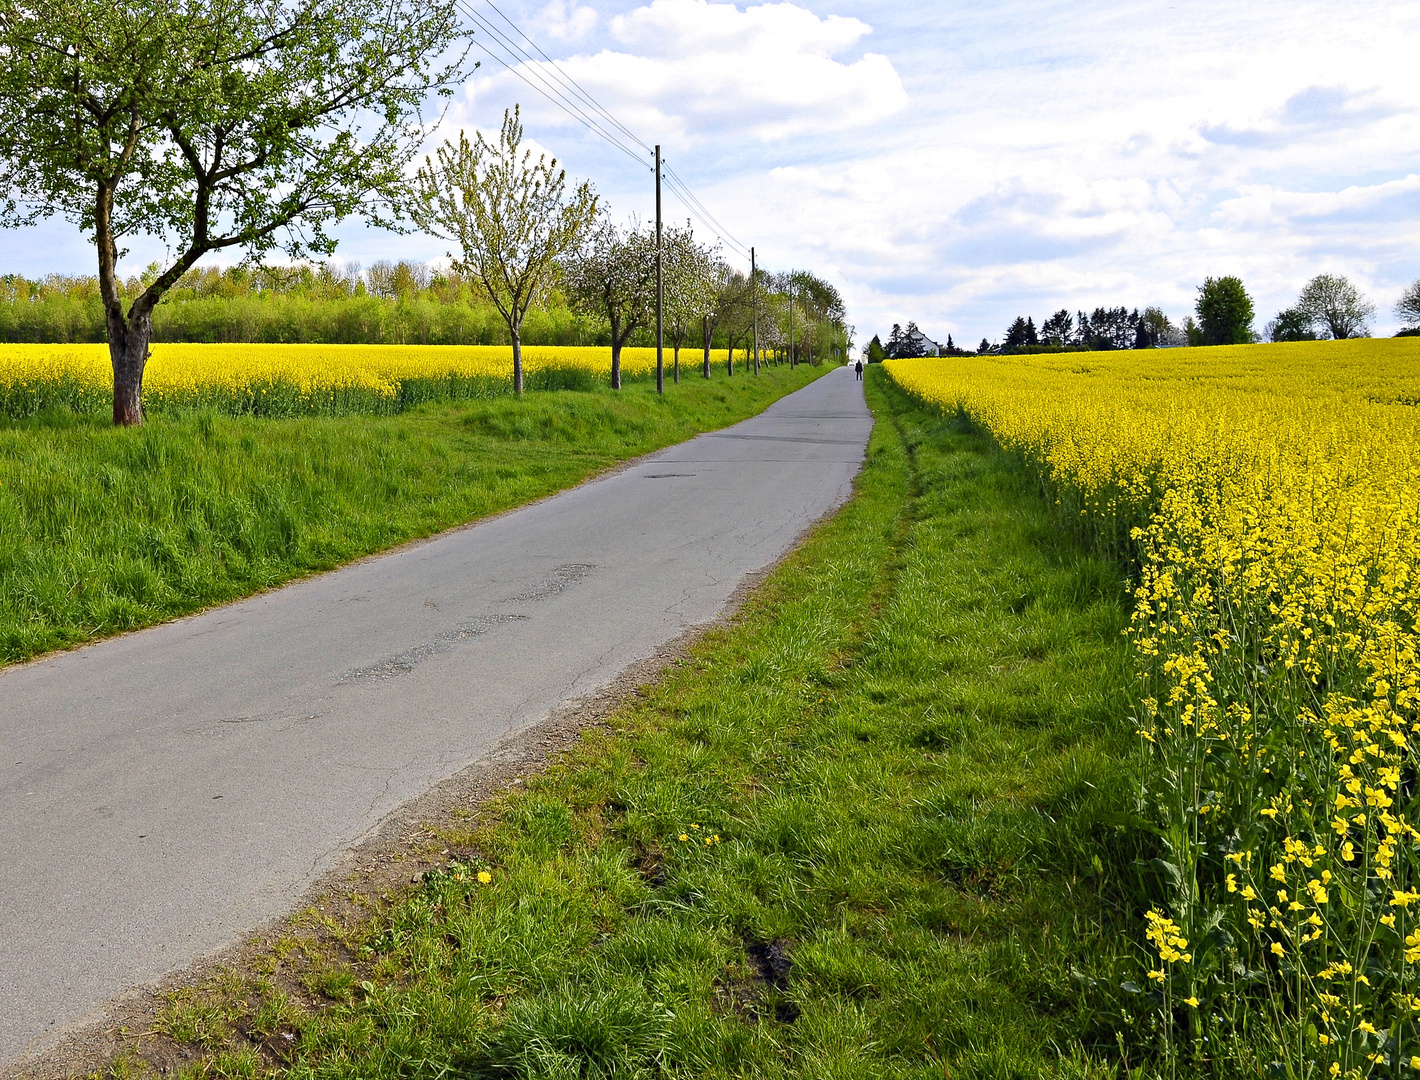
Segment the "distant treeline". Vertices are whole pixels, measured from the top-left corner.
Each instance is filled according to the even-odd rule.
[[[428,344],[508,344],[505,321],[470,281],[453,274],[432,272],[423,264],[377,262],[362,273],[358,264],[334,264],[196,269],[186,274],[154,311],[152,340],[160,342],[218,342]],[[0,278],[0,341],[42,343],[105,342],[104,315],[96,277],[51,275],[39,281],[9,274]],[[606,345],[610,339],[606,324],[571,311],[559,293],[546,306],[530,312],[522,334],[525,345]],[[152,271],[128,279],[123,287],[129,300],[147,286]]]
[[[1160,308],[1098,307],[1091,313],[1061,309],[1038,324],[1028,315],[1014,318],[999,344],[983,338],[975,351],[979,354],[1018,354],[1243,344],[1261,341],[1288,342],[1369,336],[1376,306],[1345,276],[1320,273],[1305,284],[1295,304],[1268,321],[1260,334],[1254,328],[1255,304],[1237,276],[1208,277],[1199,287],[1194,313],[1175,325]],[[911,321],[905,329],[895,323],[886,345],[876,335],[865,348],[866,359],[967,355],[967,351],[957,348],[949,334],[945,346],[932,340]],[[1415,280],[1403,292],[1393,311],[1404,326],[1395,336],[1420,336],[1420,280]]]
[[[477,283],[456,273],[436,271],[421,263],[379,261],[362,271],[359,265],[337,263],[193,269],[154,308],[152,342],[480,345],[510,345],[506,322]],[[757,302],[746,276],[733,272],[718,289],[711,344],[715,348],[748,348],[756,322],[752,312],[757,303],[759,341],[765,352],[784,353],[792,339],[797,358],[810,361],[845,353],[851,337],[840,296],[832,286],[806,271],[775,275],[760,271]],[[75,343],[107,341],[104,314],[96,277],[51,275],[39,280],[0,275],[0,343]],[[530,311],[521,331],[523,345],[609,346],[611,337],[608,321],[572,309],[561,291],[554,290],[543,305]],[[125,301],[137,296],[160,271],[156,265],[122,283]],[[654,345],[653,324],[648,318],[626,345]],[[690,334],[684,348],[700,348],[699,334]],[[667,350],[672,348],[673,329],[667,324]]]
[[[1122,307],[1097,307],[1093,312],[1060,310],[1037,326],[1032,317],[1016,317],[999,344],[984,338],[974,352],[980,354],[1016,354],[1126,349],[1188,344],[1199,331],[1191,316],[1179,328],[1157,307],[1132,310]],[[869,343],[867,352],[870,360],[938,355],[945,356],[964,356],[970,352],[956,346],[950,335],[944,345],[927,337],[913,321],[905,329],[895,323],[886,344],[876,337]]]

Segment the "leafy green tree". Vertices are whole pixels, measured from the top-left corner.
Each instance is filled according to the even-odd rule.
[[[1074,331],[1074,320],[1068,310],[1062,308],[1042,323],[1040,333],[1041,337],[1045,344],[1060,346],[1068,345],[1072,339]]]
[[[1315,323],[1324,323],[1333,338],[1342,339],[1368,335],[1369,323],[1376,309],[1346,277],[1338,275],[1322,274],[1311,279],[1303,289],[1295,306],[1296,310],[1305,314]]]
[[[1201,333],[1201,343],[1205,345],[1223,345],[1252,343],[1255,339],[1253,328],[1254,306],[1240,279],[1235,276],[1210,277],[1199,288],[1195,308]]]
[[[720,257],[718,249],[701,248],[693,301],[698,309],[702,334],[702,376],[708,380],[711,376],[711,354],[713,338],[725,312],[720,299],[728,290],[734,272]]]
[[[721,330],[727,343],[727,374],[732,376],[734,352],[736,345],[741,339],[751,337],[753,321],[753,289],[748,275],[742,271],[725,267],[718,281],[714,322]],[[747,357],[746,366],[750,363]]]
[[[1272,342],[1291,342],[1317,339],[1312,316],[1296,308],[1289,308],[1281,312],[1266,324],[1263,337]]]
[[[1075,343],[1089,349],[1094,349],[1095,334],[1088,315],[1081,309],[1077,314],[1077,319],[1075,335]]]
[[[464,73],[463,58],[444,55],[462,31],[454,0],[70,0],[61,3],[0,0],[0,225],[10,227],[61,214],[94,242],[114,380],[113,419],[118,425],[142,423],[141,394],[155,305],[208,252],[235,249],[254,259],[277,247],[295,258],[335,250],[327,226],[358,211],[372,222],[390,224],[405,186],[405,172],[423,138],[421,109],[430,90],[444,91]],[[168,243],[178,254],[126,305],[116,269],[127,241],[143,234]]]
[[[429,233],[459,244],[463,257],[452,256],[455,270],[477,280],[507,324],[512,341],[514,392],[521,396],[524,388],[521,342],[523,323],[530,307],[548,292],[555,280],[561,258],[580,244],[595,220],[599,202],[585,181],[568,195],[565,172],[543,154],[533,163],[530,149],[520,152],[523,130],[518,109],[506,111],[496,146],[478,133],[472,145],[462,132],[457,144],[448,141],[418,170],[412,218]]]
[[[866,359],[868,363],[881,363],[887,358],[882,344],[878,336],[874,335],[867,346],[866,355]]]
[[[709,261],[695,240],[691,225],[688,221],[684,229],[669,225],[663,231],[663,266],[665,333],[673,349],[673,381],[678,384],[680,380],[679,352],[689,339],[693,325],[700,321],[702,309],[698,287],[703,282],[702,272],[708,265]]]
[[[622,384],[620,361],[622,350],[637,331],[651,323],[654,317],[656,287],[655,236],[633,221],[624,231],[604,218],[586,234],[582,244],[564,259],[564,279],[574,306],[587,314],[605,318],[610,326],[612,356],[611,381],[613,388],[620,389]]]
[[[1175,329],[1171,321],[1161,308],[1154,306],[1147,306],[1140,317],[1139,324],[1143,332],[1147,337],[1147,346],[1152,347],[1161,343],[1168,343],[1175,333]]]
[[[1009,348],[1015,348],[1038,343],[1035,339],[1036,333],[1033,323],[1029,323],[1026,317],[1017,317],[1010,326],[1003,341],[1003,346]]]
[[[810,364],[817,364],[819,355],[833,355],[846,349],[851,333],[846,321],[846,308],[839,290],[829,282],[808,271],[799,270],[791,273],[795,311],[802,313],[803,319],[801,323],[796,320],[795,349],[796,355],[802,346]],[[887,356],[893,356],[891,338],[886,350]]]
[[[1394,312],[1397,318],[1408,328],[1420,327],[1420,280],[1416,280],[1405,288],[1395,306]]]
[[[707,379],[711,377],[711,344],[714,327],[713,323],[718,295],[718,287],[725,269],[718,248],[692,243],[683,286],[685,291],[679,302],[685,305],[686,313],[692,322],[699,320],[702,336],[702,376]]]
[[[1128,309],[1122,307],[1096,308],[1087,321],[1082,315],[1081,326],[1089,329],[1088,344],[1091,349],[1102,350],[1131,348],[1135,342],[1138,317],[1137,312],[1131,315]]]
[[[915,321],[910,321],[904,330],[899,324],[894,324],[885,352],[889,358],[915,358],[927,355],[926,339]]]

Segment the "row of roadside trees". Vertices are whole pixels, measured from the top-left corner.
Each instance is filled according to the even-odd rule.
[[[74,0],[58,6],[0,2],[0,227],[16,227],[59,214],[93,240],[98,263],[97,290],[114,372],[114,423],[142,423],[142,387],[157,306],[212,253],[234,252],[254,265],[276,251],[295,261],[331,255],[334,224],[353,215],[394,230],[422,229],[447,240],[457,276],[476,283],[498,310],[514,347],[514,385],[522,390],[521,343],[528,316],[559,289],[580,309],[604,316],[614,353],[646,328],[656,247],[665,277],[670,342],[704,340],[748,310],[751,339],[791,362],[847,348],[841,299],[812,275],[738,275],[685,230],[671,230],[658,246],[641,226],[615,227],[589,184],[569,185],[557,163],[523,149],[517,112],[506,116],[499,138],[449,141],[417,168],[427,133],[440,117],[428,115],[429,103],[451,98],[473,69],[456,0],[236,0],[221,4],[173,4],[166,0]],[[128,295],[118,269],[127,244],[140,235],[167,243],[169,259]]]
[[[457,246],[449,251],[455,269],[479,282],[505,319],[512,342],[514,392],[523,392],[522,326],[530,309],[559,286],[574,308],[604,323],[610,334],[612,387],[621,388],[621,351],[650,327],[661,304],[664,342],[671,350],[674,381],[680,381],[680,350],[699,346],[703,377],[710,377],[712,344],[718,329],[727,342],[731,375],[735,346],[746,338],[754,371],[758,372],[764,348],[774,361],[816,360],[824,349],[845,351],[848,343],[844,307],[836,289],[806,271],[780,275],[731,269],[715,246],[698,241],[690,224],[657,231],[633,219],[625,226],[616,224],[586,181],[571,189],[557,162],[521,149],[522,127],[517,110],[507,112],[496,144],[478,133],[473,141],[446,142],[419,170],[410,215],[421,227]]]

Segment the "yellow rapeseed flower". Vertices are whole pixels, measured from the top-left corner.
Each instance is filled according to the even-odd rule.
[[[480,381],[511,381],[512,372],[511,346],[352,345],[334,344],[154,344],[144,374],[144,403],[149,410],[175,406],[215,407],[222,411],[303,414],[386,412],[417,401],[463,396],[459,391]],[[0,344],[0,415],[44,401],[84,402],[92,408],[101,407],[113,384],[107,344],[50,345]],[[529,379],[552,369],[583,371],[597,377],[610,375],[610,347],[523,346],[524,370]],[[654,348],[624,348],[620,364],[626,377],[644,376],[654,370]],[[716,349],[711,360],[723,362],[725,351]]]

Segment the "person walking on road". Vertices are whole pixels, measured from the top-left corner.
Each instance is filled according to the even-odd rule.
[[[857,381],[862,381],[863,377],[863,361],[860,359],[855,362],[855,376]]]

